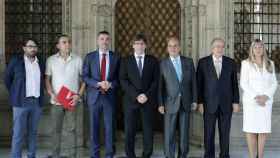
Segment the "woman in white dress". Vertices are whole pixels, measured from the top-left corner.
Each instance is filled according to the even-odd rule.
[[[241,70],[240,84],[243,91],[243,130],[246,134],[247,141],[248,145],[250,158],[255,158],[257,148],[257,152],[258,158],[263,158],[263,154],[265,142],[268,135],[271,131],[271,116],[272,110],[273,96],[276,90],[277,86],[277,80],[276,80],[274,64],[271,60],[268,59],[266,52],[265,47],[263,42],[259,40],[254,40],[251,45],[248,59],[242,61]]]

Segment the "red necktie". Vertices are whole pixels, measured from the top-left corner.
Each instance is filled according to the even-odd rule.
[[[101,67],[101,80],[104,81],[106,80],[106,54],[104,53],[102,54]]]

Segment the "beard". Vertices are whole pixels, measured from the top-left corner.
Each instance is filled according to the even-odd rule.
[[[34,58],[37,54],[37,52],[35,51],[33,51],[29,53],[25,53],[26,56],[30,58]]]

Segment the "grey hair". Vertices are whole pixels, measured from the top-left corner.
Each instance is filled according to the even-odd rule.
[[[215,48],[214,47],[214,44],[218,41],[223,42],[225,45],[225,40],[224,39],[220,37],[218,37],[214,38],[211,42],[211,49]]]

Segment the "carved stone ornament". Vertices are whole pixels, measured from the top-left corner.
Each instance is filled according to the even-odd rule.
[[[206,15],[206,5],[199,5],[198,10],[199,15],[202,16]]]
[[[112,7],[109,5],[99,5],[97,8],[97,15],[101,16],[106,17],[112,16]]]

